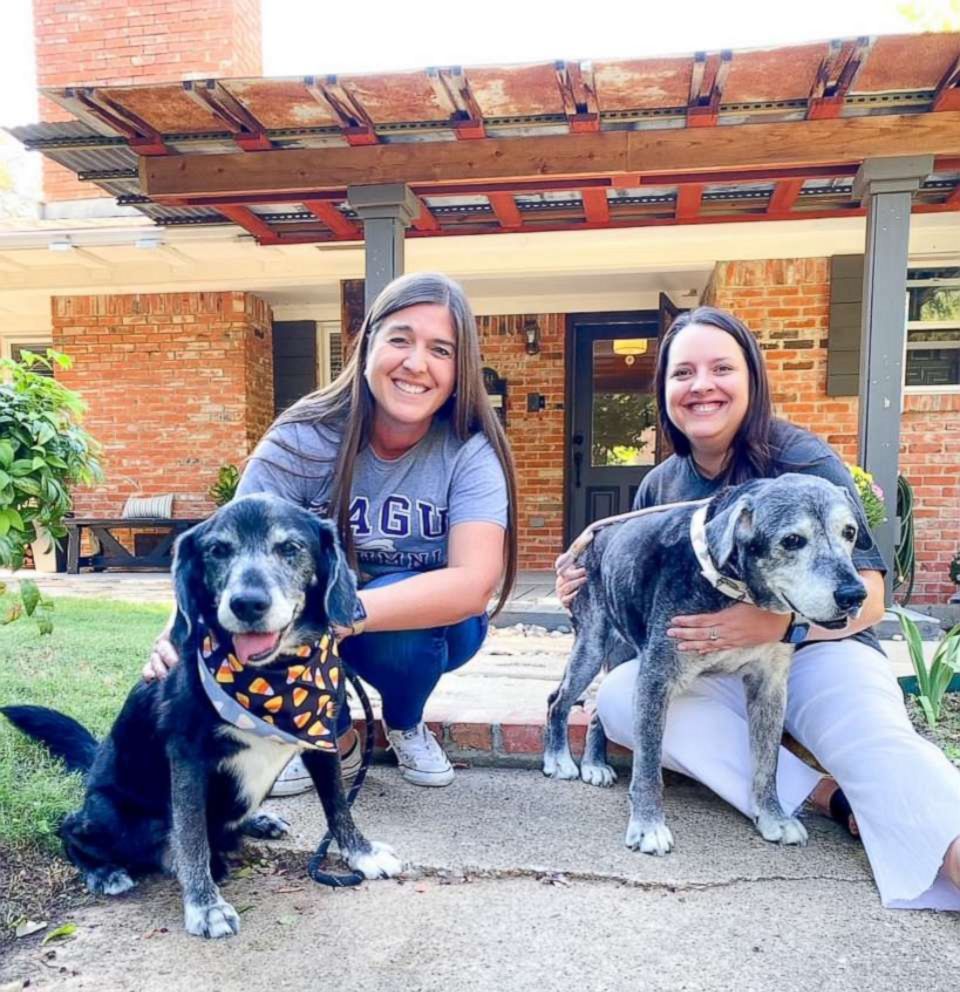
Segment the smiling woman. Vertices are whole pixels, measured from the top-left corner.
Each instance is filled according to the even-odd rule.
[[[343,660],[381,694],[386,733],[407,782],[441,787],[453,781],[453,768],[423,721],[424,705],[443,674],[464,665],[477,651],[487,631],[487,602],[500,585],[499,609],[507,599],[516,572],[515,477],[509,446],[484,390],[476,321],[460,286],[440,274],[414,274],[395,280],[373,301],[342,374],[329,386],[303,398],[281,415],[250,458],[236,493],[271,492],[335,521],[342,545],[358,574],[360,608],[351,627],[341,630]],[[346,775],[359,764],[359,746],[345,709],[338,730]],[[298,758],[283,773],[273,794],[288,794],[310,788],[310,781]],[[158,672],[171,651],[161,637],[151,667]]]

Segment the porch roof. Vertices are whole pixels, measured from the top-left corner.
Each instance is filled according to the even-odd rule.
[[[262,243],[289,244],[361,239],[361,224],[346,202],[349,185],[405,181],[419,197],[420,210],[408,237],[858,216],[862,211],[851,182],[863,159],[887,155],[933,153],[936,167],[914,199],[914,212],[960,211],[960,33],[947,33],[840,40],[771,49],[617,61],[555,62],[500,67],[442,68],[391,74],[200,80],[136,86],[76,86],[42,91],[78,120],[11,129],[20,140],[163,225],[240,224]]]

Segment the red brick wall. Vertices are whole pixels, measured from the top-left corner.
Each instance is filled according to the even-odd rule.
[[[60,87],[78,84],[133,84],[212,76],[256,76],[262,73],[260,0],[138,0],[33,0],[38,87]],[[103,191],[93,184],[77,182],[72,173],[44,159],[44,188],[47,201],[103,196]],[[41,120],[54,122],[72,119],[70,114],[41,97]]]
[[[75,492],[75,510],[79,515],[118,516],[127,496],[175,493],[174,516],[199,516],[214,509],[206,494],[222,464],[242,460],[271,423],[273,406],[271,314],[268,306],[256,296],[239,292],[55,297],[52,302],[54,347],[74,357],[73,369],[57,372],[57,378],[82,395],[89,407],[84,424],[103,446],[104,484]]]
[[[517,315],[479,317],[478,323],[483,361],[508,380],[507,433],[516,460],[518,475],[518,530],[521,569],[549,569],[563,546],[564,453],[566,449],[564,429],[564,351],[565,317],[562,313],[534,315],[540,327],[540,353],[533,355],[526,354],[523,327],[526,317]],[[542,393],[546,399],[546,410],[529,414],[526,407],[527,393]]]
[[[778,260],[718,263],[706,295],[710,302],[733,311],[758,335],[770,373],[776,411],[781,416],[824,437],[847,462],[858,460],[858,398],[826,395],[829,318],[829,259],[783,259]],[[960,395],[910,395],[906,396],[901,439],[901,471],[916,489],[915,511],[917,572],[913,601],[920,603],[944,603],[954,589],[947,577],[948,562],[960,546]]]

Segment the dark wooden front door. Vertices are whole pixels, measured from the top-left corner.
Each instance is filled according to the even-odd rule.
[[[654,377],[660,322],[657,310],[619,315],[579,315],[572,318],[572,409],[567,472],[568,541],[592,521],[629,510],[642,477],[654,466],[658,447],[654,387]]]

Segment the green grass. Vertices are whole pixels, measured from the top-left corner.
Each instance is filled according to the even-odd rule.
[[[169,615],[169,607],[66,598],[55,600],[53,634],[42,637],[28,618],[0,628],[0,704],[29,703],[53,707],[79,720],[97,736],[102,736],[109,728],[140,671],[152,643]],[[62,765],[0,718],[0,848],[37,845],[51,852],[60,848],[55,832],[64,815],[79,804],[82,788],[79,776],[65,774]],[[0,598],[0,615],[4,614],[10,598]]]

